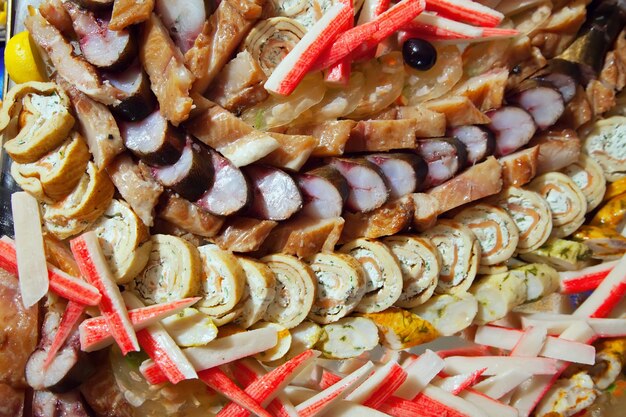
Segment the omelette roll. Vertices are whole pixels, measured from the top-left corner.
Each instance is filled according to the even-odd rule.
[[[594,210],[603,200],[606,190],[606,179],[600,165],[593,159],[586,155],[581,154],[579,160],[563,169],[563,173],[570,177],[579,188],[585,196],[587,203],[587,212]]]
[[[320,339],[316,346],[326,358],[345,359],[356,357],[371,350],[379,344],[379,335],[377,327],[373,321],[369,319],[361,317],[347,317],[333,323],[323,326],[323,331]]]
[[[390,349],[397,350],[408,349],[417,345],[430,342],[437,338],[439,335],[433,325],[426,320],[411,312],[397,307],[393,307],[382,312],[365,314],[364,317],[371,319],[375,323],[378,328],[382,345]]]
[[[150,255],[147,263],[143,270],[130,282],[130,289],[134,290],[147,304],[158,304],[178,300],[196,295],[200,287],[200,279],[202,268],[202,262],[197,249],[187,241],[174,236],[158,234],[152,236],[150,240],[152,242]]]
[[[483,324],[503,318],[507,314],[515,307],[526,301],[527,287],[525,277],[523,273],[514,271],[510,271],[505,273],[484,276],[472,285],[469,291],[476,299],[478,303],[478,310],[474,321],[478,324]]]
[[[482,204],[477,204],[473,206],[465,209],[456,216],[455,220],[470,228],[476,236],[481,247],[481,265],[493,265],[501,263],[512,257],[515,252],[519,241],[519,232],[515,223],[509,214],[503,209],[494,205]]]
[[[402,293],[394,305],[404,308],[412,308],[424,303],[432,296],[437,285],[442,262],[439,252],[432,242],[428,239],[415,236],[403,235],[396,235],[382,239],[383,243],[390,249],[398,261],[402,272],[403,286]]]
[[[622,116],[614,116],[607,118],[601,118],[593,124],[583,141],[582,151],[596,161],[602,168],[606,178],[610,183],[623,178],[626,170],[626,154],[624,150],[626,146],[626,135],[624,135],[626,128],[626,117]]]
[[[453,220],[439,220],[436,226],[422,234],[424,238],[429,238],[437,248],[441,256],[442,265],[436,290],[437,293],[453,293],[466,290],[470,287],[476,276],[480,259],[480,245],[473,232],[463,224]]]
[[[596,213],[591,222],[592,225],[610,228],[616,230],[621,231],[626,224],[626,192],[612,198],[601,207]]]
[[[242,297],[235,309],[239,311],[239,313],[233,322],[243,328],[247,328],[251,326],[262,319],[275,296],[275,286],[276,280],[274,274],[268,266],[263,263],[247,258],[241,257],[237,259],[245,274],[246,280]]]
[[[616,260],[621,258],[626,252],[626,238],[615,230],[607,227],[603,227],[587,225],[584,225],[576,231],[572,237],[575,240],[584,243],[592,252],[591,257],[605,261]]]
[[[377,241],[366,239],[357,239],[347,243],[340,248],[340,252],[354,257],[361,265],[364,271],[366,289],[361,301],[356,308],[356,312],[369,313],[382,311],[393,305],[401,295],[403,284],[401,269],[397,260],[389,249],[384,244]]]
[[[524,278],[526,282],[526,302],[530,302],[535,301],[542,297],[546,296],[555,292],[559,289],[560,279],[559,272],[551,266],[540,263],[533,263],[521,266],[520,266],[513,269],[513,271],[524,273]]]
[[[530,263],[537,263],[549,265],[559,271],[575,271],[581,269],[590,263],[592,252],[585,244],[569,240],[561,239],[555,239],[549,241],[541,247],[531,252],[526,253],[519,255],[523,260]]]
[[[333,323],[342,318],[354,310],[360,302],[366,290],[364,271],[360,263],[354,258],[345,254],[320,253],[305,259],[315,275],[317,283],[316,297],[307,318],[321,324]]]
[[[455,294],[447,294],[435,295],[423,304],[410,310],[415,314],[431,323],[441,336],[450,336],[459,332],[465,329],[471,325],[478,311],[478,303],[475,297],[471,294],[467,292],[459,292]]]
[[[275,297],[270,303],[263,320],[280,324],[289,329],[296,327],[304,320],[310,311],[316,298],[316,281],[314,273],[307,264],[293,256],[282,254],[272,254],[261,259],[272,271],[276,278],[276,286]]]
[[[537,177],[528,185],[528,189],[538,192],[546,201],[550,208],[552,215],[553,227],[551,235],[552,238],[560,238],[565,237],[571,234],[581,226],[584,222],[587,209],[587,202],[586,197],[574,181],[564,174],[555,172],[550,172]]]
[[[553,228],[552,215],[548,204],[538,193],[520,188],[516,187],[510,187],[501,192],[494,200],[496,204],[505,209],[514,221],[519,231],[519,237],[517,249],[517,253],[526,253],[537,249],[543,245],[549,238]]]

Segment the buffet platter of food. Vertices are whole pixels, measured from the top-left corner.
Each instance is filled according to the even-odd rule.
[[[0,417],[320,416],[582,417],[623,415],[626,351],[626,91],[626,3],[621,0],[220,0],[43,0],[12,3],[7,63],[12,82],[1,105],[3,232],[0,248]]]

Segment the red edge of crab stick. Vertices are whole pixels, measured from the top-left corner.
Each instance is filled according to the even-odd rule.
[[[391,362],[388,369],[383,368],[379,369],[382,377],[378,383],[378,386],[374,389],[363,403],[363,405],[371,408],[378,409],[389,397],[393,395],[398,388],[403,384],[407,377],[407,372],[397,363]],[[371,378],[371,380],[376,380],[376,372]]]
[[[407,372],[407,378],[403,384],[399,387],[395,394],[398,397],[410,400],[414,399],[443,369],[445,365],[444,360],[431,350],[427,350],[404,367]]]
[[[438,386],[454,395],[458,395],[459,393],[476,384],[484,373],[487,368],[481,368],[469,373],[448,377],[442,380],[442,383]]]
[[[325,82],[336,85],[346,85],[348,84],[351,71],[351,60],[347,57],[331,66],[325,76]],[[341,0],[350,10],[353,15],[354,13],[354,8],[352,0]],[[344,31],[351,29],[354,25],[354,19],[348,19],[344,27]]]
[[[278,65],[265,83],[265,89],[272,93],[280,95],[288,95],[293,92],[322,52],[334,41],[353,17],[353,9],[342,3],[338,3],[329,8],[319,21],[318,20],[305,35]]]
[[[592,317],[599,318],[608,317],[611,312],[622,299],[626,293],[626,254],[619,261],[612,270],[589,297],[577,308],[573,315],[579,317]]]
[[[485,414],[475,406],[462,398],[451,394],[437,387],[430,385],[412,401],[393,396],[387,399],[381,406],[379,410],[394,417],[435,416],[458,417],[484,417]]]
[[[280,394],[266,407],[272,416],[277,417],[300,417],[297,412],[294,406],[284,394]]]
[[[511,351],[509,356],[530,357],[534,357],[538,356],[545,344],[547,337],[547,329],[544,327],[538,327],[533,326],[526,328]]]
[[[569,294],[582,292],[596,289],[599,285],[614,268],[619,261],[612,261],[588,267],[578,271],[572,271],[560,272],[560,290],[562,293]]]
[[[79,303],[70,300],[67,304],[53,340],[44,363],[44,369],[47,369],[55,357],[59,350],[65,342],[84,312],[85,308],[84,304]]]
[[[474,1],[466,0],[427,0],[426,5],[426,10],[435,12],[439,15],[455,20],[478,26],[489,27],[494,27],[498,26],[505,16],[499,12]]]
[[[101,295],[97,288],[79,278],[74,277],[49,264],[47,266],[48,270],[49,288],[58,295],[68,300],[87,305],[97,305],[101,299]],[[8,272],[14,275],[18,275],[16,251],[14,242],[7,237],[3,237],[0,241],[0,268],[4,269]]]
[[[472,26],[432,14],[423,13],[412,20],[403,25],[402,29],[421,35],[419,36],[437,40],[455,40],[479,38],[483,36],[483,29]]]
[[[323,369],[321,378],[319,384],[320,388],[324,390],[329,388],[335,384],[341,381],[342,378],[326,369]]]

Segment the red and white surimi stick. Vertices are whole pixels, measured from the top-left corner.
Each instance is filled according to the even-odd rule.
[[[44,369],[47,369],[55,357],[58,351],[63,345],[83,314],[85,309],[85,305],[72,301],[68,301],[61,320],[58,327],[44,363]]]
[[[427,349],[424,353],[408,364],[405,368],[407,374],[407,378],[404,382],[398,389],[394,395],[404,399],[411,400],[415,398],[443,369],[445,365],[444,360],[431,350]]]
[[[482,28],[482,34],[481,39],[498,38],[507,38],[514,37],[519,35],[519,31],[515,29],[503,28]]]
[[[422,416],[435,417],[439,416],[454,417],[485,417],[486,415],[483,411],[471,403],[458,396],[453,395],[433,385],[430,385],[412,401],[393,396],[386,400],[379,410],[394,417],[407,417]]]
[[[492,354],[489,349],[484,346],[480,345],[470,345],[461,347],[442,350],[437,351],[436,355],[443,359],[444,359],[450,356],[487,356]]]
[[[541,325],[546,327],[551,334],[560,334],[570,326],[578,322],[583,322],[589,325],[599,337],[607,338],[612,337],[622,337],[626,336],[626,319],[610,318],[593,318],[575,317],[571,315],[562,314],[540,313],[534,313],[527,315],[523,315],[521,320],[523,328],[534,325]]]
[[[547,338],[547,331],[545,327],[535,326],[525,329],[523,333],[511,351],[510,356],[528,357],[534,357],[538,356],[542,349]]]
[[[464,390],[472,386],[478,382],[480,378],[486,370],[486,368],[482,368],[472,372],[464,374],[462,374],[446,377],[438,381],[435,385],[444,390],[454,395],[457,395]]]
[[[460,397],[473,404],[486,413],[488,417],[518,417],[518,411],[514,408],[472,389],[467,389],[459,394]]]
[[[365,406],[376,409],[400,387],[407,377],[407,372],[396,362],[389,362],[377,370],[362,384],[353,391],[347,398],[347,400],[363,404]]]
[[[500,399],[517,387],[533,375],[521,369],[513,369],[497,375],[492,376],[480,382],[473,386],[473,389],[495,399]]]
[[[270,414],[275,417],[299,417],[295,407],[287,397],[284,393],[280,393],[267,407],[267,409]]]
[[[469,25],[452,20],[439,16],[427,13],[422,13],[414,19],[403,26],[403,30],[419,34],[423,37],[430,39],[440,40],[451,39],[467,39],[480,38],[483,34],[483,30]]]
[[[578,271],[572,271],[560,272],[560,291],[566,294],[577,293],[596,289],[599,285],[614,268],[619,261],[612,261],[588,267]]]
[[[362,383],[366,377],[370,374],[374,366],[370,361],[363,366],[318,394],[307,400],[299,404],[296,409],[300,417],[314,417],[323,414],[327,409],[343,399]]]
[[[579,317],[594,317],[599,318],[608,317],[613,309],[622,299],[626,293],[626,254],[618,262],[613,269],[602,282],[586,300],[574,311],[573,315]]]
[[[139,350],[139,344],[125,305],[118,287],[107,264],[99,244],[96,232],[90,231],[72,240],[70,246],[80,271],[87,281],[96,287],[103,297],[98,306],[105,319],[114,338],[124,355],[129,352]]]
[[[349,80],[351,69],[351,60],[347,57],[334,64],[330,67],[325,75],[325,80],[327,83],[346,86]],[[352,14],[354,14],[353,0],[341,0],[346,6],[350,8]],[[344,27],[344,31],[351,29],[354,25],[354,20],[349,18]]]
[[[134,330],[138,331],[171,315],[175,314],[196,303],[200,298],[194,297],[141,308],[127,311]],[[113,343],[113,338],[106,320],[102,315],[84,320],[79,326],[81,349],[86,352],[90,352],[102,349]]]
[[[522,368],[534,375],[553,375],[557,370],[555,360],[546,358],[534,358],[503,356],[493,356],[471,357],[456,356],[445,358],[446,366],[443,371],[449,374],[469,373],[477,369],[486,368],[483,375],[495,375],[508,370]]]
[[[455,20],[478,26],[489,27],[494,27],[498,26],[505,16],[499,12],[474,1],[468,0],[427,0],[426,10],[435,12],[439,15]]]
[[[339,3],[330,7],[325,13],[320,20],[316,22],[274,70],[265,83],[265,89],[272,93],[280,95],[289,95],[309,71],[323,50],[329,46],[345,28],[349,20],[353,19],[353,9],[343,4]]]

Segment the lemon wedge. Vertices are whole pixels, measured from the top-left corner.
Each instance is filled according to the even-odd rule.
[[[8,40],[5,51],[5,64],[7,72],[13,81],[17,83],[22,83],[30,81],[44,81],[47,79],[46,74],[42,60],[32,41],[28,32],[24,31],[17,34]]]

